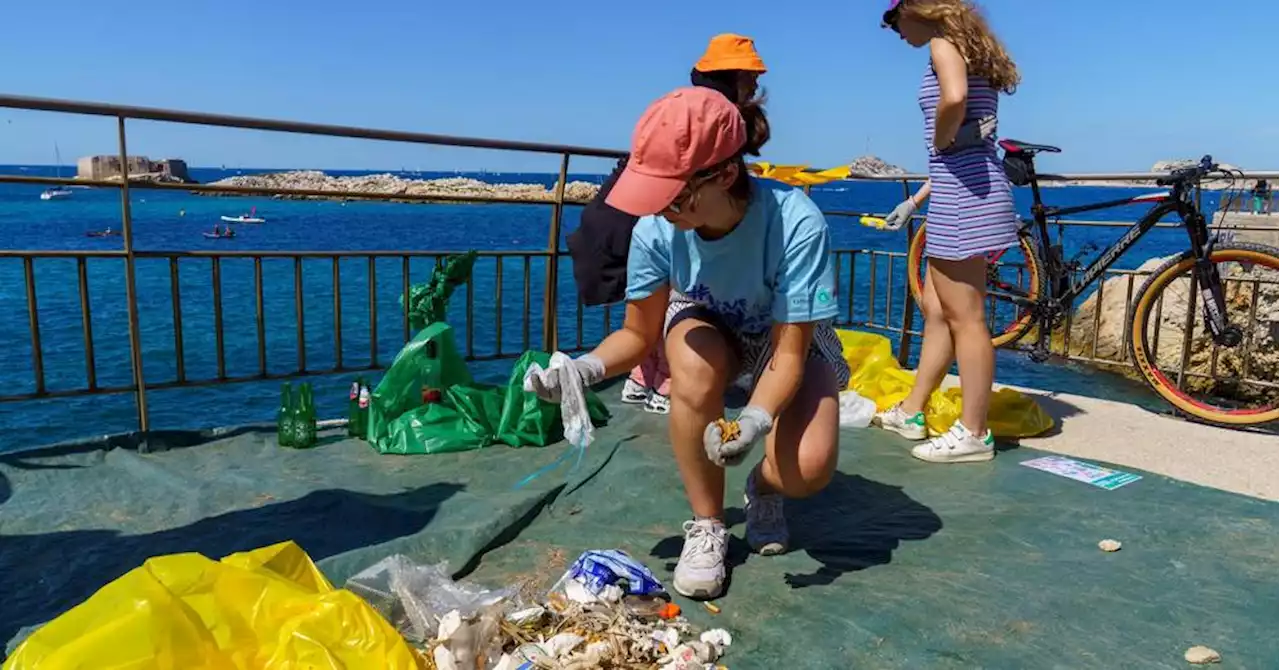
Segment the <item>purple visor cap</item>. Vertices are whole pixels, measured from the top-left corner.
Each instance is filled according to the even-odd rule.
[[[882,16],[882,26],[891,26],[896,19],[898,11],[903,0],[889,0],[889,4],[888,7]]]

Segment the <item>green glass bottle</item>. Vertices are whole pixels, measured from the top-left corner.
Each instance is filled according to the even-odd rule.
[[[293,401],[292,383],[285,382],[282,386],[280,405],[277,414],[277,442],[280,447],[292,447],[294,442]]]
[[[306,411],[308,438],[308,446],[312,447],[317,444],[318,420],[313,390],[310,384],[308,384],[307,393]]]
[[[298,448],[309,448],[315,446],[316,436],[316,423],[311,383],[302,383],[300,397],[298,404],[296,417],[298,442],[294,445]]]

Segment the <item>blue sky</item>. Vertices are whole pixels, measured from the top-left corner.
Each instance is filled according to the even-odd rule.
[[[927,57],[878,26],[883,0],[793,5],[742,0],[729,4],[666,1],[440,2],[397,0],[231,0],[166,3],[68,0],[55,4],[10,0],[0,30],[0,92],[475,136],[626,148],[632,124],[651,100],[687,80],[687,72],[713,33],[738,32],[752,36],[771,71],[764,77],[774,134],[765,159],[827,167],[868,152],[909,168],[924,167],[924,147],[916,91]],[[1023,71],[1024,83],[1015,96],[1002,98],[1001,136],[1063,146],[1045,165],[1056,171],[1145,171],[1156,159],[1213,156],[1253,170],[1278,166],[1277,3],[1273,0],[1241,0],[1226,4],[1187,0],[985,0],[984,10]],[[552,157],[141,123],[131,128],[131,153],[182,156],[195,165],[396,169],[555,170]],[[0,163],[52,163],[55,140],[66,164],[79,155],[115,151],[111,121],[0,109]],[[604,162],[579,159],[574,171],[601,171]]]

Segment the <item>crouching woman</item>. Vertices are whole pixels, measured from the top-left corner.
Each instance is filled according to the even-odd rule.
[[[758,105],[736,106],[722,95],[705,88],[687,87],[673,91],[652,104],[635,127],[630,161],[607,199],[610,206],[640,217],[634,230],[628,259],[625,322],[592,351],[572,362],[573,370],[555,369],[538,372],[529,384],[543,399],[556,400],[563,385],[579,379],[588,385],[629,372],[663,336],[671,374],[670,438],[693,517],[683,524],[684,546],[674,574],[673,589],[688,597],[714,598],[724,589],[727,533],[724,523],[725,467],[754,460],[745,490],[748,544],[761,555],[784,553],[789,540],[782,499],[810,496],[828,485],[837,464],[838,391],[848,383],[849,371],[830,321],[837,313],[828,227],[818,207],[799,189],[768,184],[749,176],[743,156],[750,151],[748,125],[767,123]],[[722,431],[726,389],[743,371],[752,377],[750,398],[731,429]]]

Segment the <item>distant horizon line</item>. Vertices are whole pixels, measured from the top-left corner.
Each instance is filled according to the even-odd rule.
[[[498,171],[483,168],[472,170],[453,170],[431,169],[424,170],[404,169],[372,168],[346,168],[328,167],[324,168],[306,167],[281,167],[277,168],[263,167],[199,166],[188,164],[188,170],[217,170],[221,171],[240,170],[285,171],[347,171],[405,173],[421,172],[440,173],[460,172],[466,173],[513,174],[542,174],[556,175],[555,171],[540,172],[538,171],[530,172],[514,170]],[[24,163],[0,163],[0,167],[77,168],[77,163],[66,164]],[[572,171],[568,174],[606,176],[607,172],[598,173],[586,171],[581,173]]]

